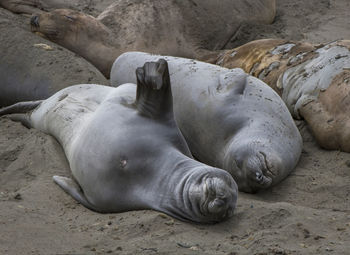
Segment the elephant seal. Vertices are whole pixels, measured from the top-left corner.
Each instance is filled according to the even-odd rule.
[[[55,10],[49,13],[43,13],[33,16],[32,22],[32,30],[42,34],[52,41],[63,46],[88,60],[107,76],[116,57],[127,51],[140,51],[199,59],[204,60],[217,53],[211,51],[222,50],[229,42],[233,41],[243,23],[259,24],[271,23],[275,16],[275,0],[223,0],[219,1],[207,0],[176,1],[170,0],[155,1],[149,0],[126,0],[124,1],[116,1],[96,18],[73,10]]]
[[[206,164],[227,170],[233,177],[238,184],[239,190],[247,192],[254,192],[278,183],[288,175],[295,167],[300,157],[302,146],[302,140],[299,132],[287,108],[282,100],[272,89],[256,78],[246,74],[242,69],[228,69],[198,61],[168,56],[164,58],[168,61],[174,101],[174,111],[176,120],[195,158]],[[135,82],[135,78],[129,72],[144,62],[158,60],[160,56],[137,52],[125,53],[118,57],[113,65],[111,73],[111,86],[117,86],[126,82]]]
[[[220,55],[216,63],[224,67],[230,68],[241,67],[247,72],[263,80],[279,93],[295,119],[305,119],[317,141],[323,148],[340,150],[350,152],[350,133],[349,129],[350,123],[349,112],[350,98],[348,98],[350,91],[349,87],[350,57],[350,40],[342,40],[320,45],[315,45],[307,43],[272,39],[252,41],[233,50],[227,51]]]
[[[70,85],[82,83],[90,83],[109,84],[105,78],[97,69],[84,59],[71,52],[27,31],[27,27],[23,27],[23,16],[15,15],[10,12],[0,8],[0,32],[2,36],[0,38],[0,45],[1,49],[7,49],[0,51],[0,77],[1,81],[0,92],[0,107],[10,105],[20,101],[45,99],[52,95],[56,92]]]
[[[237,185],[230,175],[223,170],[205,165],[193,159],[187,145],[176,124],[173,113],[172,98],[168,68],[166,61],[161,60],[157,62],[147,63],[136,71],[137,77],[137,90],[135,84],[126,84],[117,88],[95,85],[76,85],[60,91],[45,101],[21,103],[2,109],[0,114],[18,113],[8,116],[13,119],[52,135],[60,142],[68,159],[75,181],[64,177],[55,176],[54,181],[78,201],[88,208],[100,212],[118,212],[141,209],[152,209],[160,211],[182,220],[203,223],[214,223],[232,216],[237,198]]]

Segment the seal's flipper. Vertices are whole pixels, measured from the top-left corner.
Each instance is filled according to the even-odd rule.
[[[62,189],[73,197],[73,198],[86,207],[91,210],[99,212],[99,210],[88,202],[80,187],[73,179],[65,177],[59,176],[53,176],[53,179],[55,183],[59,185]]]
[[[43,100],[40,100],[36,101],[21,102],[5,107],[0,109],[0,116],[17,113],[26,113],[34,109],[38,106],[40,105]]]
[[[167,62],[163,59],[161,59],[156,62],[146,62],[143,67],[139,67],[136,71],[137,83],[137,88],[136,103],[138,111],[142,114],[148,117],[153,118],[163,118],[167,116],[173,116],[173,106],[171,89],[169,71]]]
[[[17,122],[21,122],[24,126],[28,128],[32,128],[32,125],[30,121],[30,117],[29,115],[25,113],[23,114],[24,113],[21,113],[17,114],[13,114],[6,116],[8,118],[12,120],[13,121]]]
[[[20,102],[0,109],[0,116],[7,115],[9,116],[7,117],[14,121],[21,122],[25,127],[29,128],[33,127],[30,121],[30,117],[29,112],[33,110],[40,105],[43,100],[40,100],[36,101]]]
[[[228,72],[220,75],[219,80],[219,85],[220,83],[219,89],[225,88],[231,91],[231,95],[243,95],[246,88],[248,84],[248,76],[243,70],[239,68],[234,68],[236,69],[232,69]]]

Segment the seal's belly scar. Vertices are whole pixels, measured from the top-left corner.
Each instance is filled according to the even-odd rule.
[[[69,87],[58,92],[45,101],[23,102],[1,109],[0,115],[18,113],[9,116],[55,137],[63,147],[75,180],[60,176],[54,176],[54,181],[63,189],[86,207],[99,212],[120,212],[139,209],[152,209],[160,211],[185,221],[213,223],[224,220],[232,216],[237,200],[237,185],[231,176],[224,170],[205,165],[193,159],[186,142],[178,128],[174,118],[170,81],[167,62],[163,59],[156,62],[148,62],[141,68],[137,68],[137,84],[124,84],[116,88],[99,85],[83,84]]]
[[[233,176],[241,190],[251,192],[268,187],[281,181],[293,170],[299,159],[302,146],[301,137],[287,108],[277,93],[261,81],[245,73],[240,69],[228,69],[194,60],[167,56],[162,57],[168,60],[174,100],[174,111],[176,120],[189,145],[191,151],[196,158],[203,162],[226,170]],[[117,86],[126,82],[135,82],[135,78],[129,73],[137,66],[146,61],[154,61],[160,58],[161,56],[137,52],[123,53],[114,63],[111,72],[111,86]]]

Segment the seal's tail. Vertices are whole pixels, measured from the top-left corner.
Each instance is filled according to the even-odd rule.
[[[0,109],[0,116],[7,115],[11,120],[20,122],[24,125],[30,129],[31,125],[29,118],[29,114],[28,113],[40,105],[43,100],[40,100],[36,101],[20,102]]]
[[[136,105],[140,113],[152,118],[173,117],[173,106],[171,89],[169,71],[167,62],[163,59],[161,59],[156,62],[146,62],[143,67],[137,68],[136,72],[137,82],[137,86]]]

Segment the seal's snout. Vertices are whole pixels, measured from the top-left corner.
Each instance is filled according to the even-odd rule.
[[[248,192],[255,192],[259,190],[260,189],[264,189],[269,187],[272,183],[272,177],[273,177],[269,172],[266,159],[263,155],[264,154],[257,154],[259,155],[249,157],[244,160],[243,161],[242,165],[242,169],[245,174],[247,178],[247,182],[245,186],[240,186],[240,190]]]
[[[208,209],[209,213],[213,214],[224,215],[228,208],[228,205],[227,200],[225,197],[224,199],[220,198],[216,198],[208,204]]]
[[[260,182],[263,180],[263,174],[259,172],[256,172],[256,179],[259,183]]]
[[[205,180],[207,191],[207,206],[206,210],[214,219],[221,220],[231,217],[233,214],[237,199],[237,186],[234,182],[234,180],[227,180],[227,178],[210,177]]]
[[[31,17],[30,23],[32,27],[39,27],[39,16],[37,15],[35,15]]]

